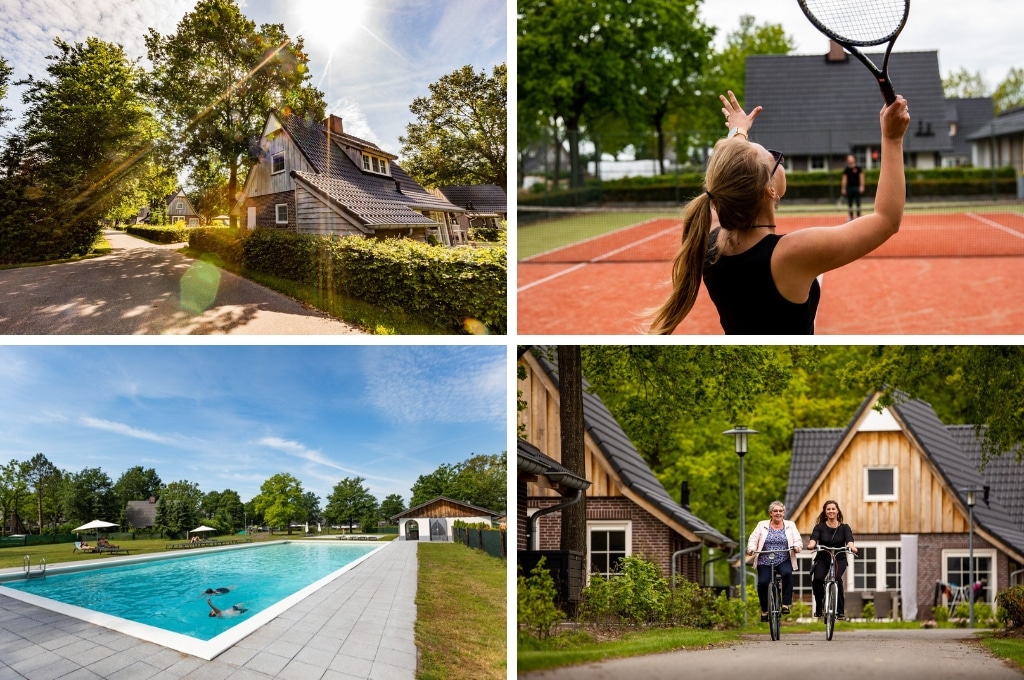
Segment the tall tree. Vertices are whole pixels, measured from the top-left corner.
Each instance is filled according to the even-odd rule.
[[[425,186],[436,187],[452,184],[495,184],[505,189],[507,180],[507,68],[504,63],[494,67],[490,76],[484,71],[477,73],[470,64],[444,76],[429,86],[430,96],[416,98],[409,108],[417,119],[407,125],[405,136],[401,137],[404,169]]]
[[[392,517],[401,513],[406,509],[402,496],[398,494],[390,494],[381,502],[380,507],[381,513],[388,523],[392,525]]]
[[[558,345],[557,352],[559,379],[559,410],[561,434],[561,464],[571,472],[582,478],[586,478],[585,461],[582,362],[580,345]],[[586,496],[582,495],[579,502],[561,510],[561,548],[587,555],[586,509]]]
[[[60,470],[41,453],[38,453],[28,461],[26,478],[34,493],[36,500],[37,517],[39,534],[43,532],[44,522],[43,518],[44,510],[44,498],[49,494],[56,494],[57,487],[60,477]]]
[[[125,507],[130,500],[146,500],[152,496],[158,496],[163,483],[154,468],[144,468],[140,466],[133,466],[124,472],[113,485],[113,490],[118,500],[120,507]]]
[[[10,527],[11,533],[18,533],[24,513],[28,512],[28,501],[31,494],[28,476],[28,463],[13,459],[6,464],[0,467],[0,518],[2,522],[0,526],[0,536],[4,535]]]
[[[300,481],[289,473],[278,473],[265,481],[261,486],[259,494],[253,499],[255,512],[264,517],[265,521],[272,527],[277,526],[286,526],[288,534],[291,535],[291,522],[296,521],[305,521],[306,517],[303,499],[303,490]]]
[[[304,508],[305,520],[311,522],[316,522],[321,520],[322,514],[320,503],[320,498],[313,491],[308,491],[303,494],[302,500],[302,504]]]
[[[324,511],[325,517],[333,524],[351,525],[352,522],[358,520],[361,524],[365,516],[376,511],[378,507],[376,499],[362,483],[366,480],[361,477],[343,479],[336,484],[327,498],[327,505]]]
[[[231,202],[229,198],[229,174],[226,167],[215,153],[211,153],[204,159],[198,160],[192,168],[186,188],[189,199],[206,224],[215,216],[229,213]]]
[[[17,83],[26,86],[22,97],[27,107],[19,133],[17,154],[11,146],[5,164],[31,175],[17,214],[0,222],[0,263],[60,258],[87,253],[100,230],[99,220],[117,206],[126,188],[166,183],[167,172],[156,160],[153,150],[160,131],[146,102],[139,92],[143,72],[137,63],[129,60],[121,46],[90,38],[83,43],[69,44],[58,38],[53,41],[58,53],[49,57],[48,78],[29,77]]]
[[[475,455],[465,461],[455,464],[444,463],[432,473],[419,476],[413,485],[410,506],[414,507],[440,496],[444,496],[496,511],[504,509],[506,502],[506,455],[504,451],[499,455]]]
[[[943,90],[945,98],[979,98],[991,96],[990,90],[980,71],[973,73],[962,67],[955,71],[951,71],[948,76],[942,79]]]
[[[154,67],[151,90],[178,145],[174,151],[184,166],[208,159],[211,151],[224,161],[228,170],[228,199],[233,201],[237,199],[239,178],[256,161],[249,153],[251,140],[258,137],[271,109],[321,119],[325,109],[322,93],[309,85],[308,56],[304,53],[302,39],[290,40],[282,24],[263,24],[257,29],[256,24],[244,16],[234,0],[201,0],[179,23],[174,34],[163,36],[151,28],[145,39],[149,57]],[[236,226],[238,217],[232,216],[231,223]]]
[[[159,490],[159,502],[154,522],[157,529],[168,534],[181,535],[186,535],[188,531],[198,526],[201,521],[201,503],[204,495],[197,483],[184,480],[179,480],[168,484]]]
[[[10,77],[14,71],[2,56],[0,56],[0,127],[10,120],[9,110],[2,105],[3,100],[6,98]]]
[[[77,523],[98,519],[109,521],[119,521],[120,515],[112,483],[108,475],[99,468],[85,468],[79,472],[66,474],[62,486],[61,501],[62,513],[65,520]]]
[[[1013,67],[997,87],[993,95],[993,101],[997,115],[1014,108],[1024,106],[1024,68]]]

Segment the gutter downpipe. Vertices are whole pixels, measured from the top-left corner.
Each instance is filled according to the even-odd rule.
[[[676,586],[676,558],[681,555],[696,551],[705,547],[704,539],[702,536],[699,543],[694,546],[674,552],[671,557],[671,579],[673,593]]]
[[[1024,569],[1019,569],[1014,571],[1009,574],[1009,582],[1011,586],[1013,585],[1013,581],[1015,576],[1019,574],[1024,573]]]
[[[532,550],[539,550],[539,541],[536,532],[536,522],[539,517],[558,511],[576,504],[582,500],[584,493],[584,489],[577,489],[574,497],[550,507],[542,509],[530,516],[528,524],[528,542]]]

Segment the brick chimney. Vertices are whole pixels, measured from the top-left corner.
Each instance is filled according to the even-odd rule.
[[[332,114],[323,121],[324,129],[332,135],[337,135],[339,136],[343,134],[343,127],[342,118]]]
[[[845,62],[848,60],[848,56],[843,47],[833,40],[830,40],[829,52],[825,56],[826,63],[840,62]]]

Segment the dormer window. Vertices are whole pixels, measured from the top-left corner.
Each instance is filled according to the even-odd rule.
[[[390,175],[389,163],[386,159],[368,154],[362,153],[363,171],[370,172],[377,174]]]
[[[285,171],[285,163],[284,152],[280,152],[272,156],[272,174],[277,174]]]

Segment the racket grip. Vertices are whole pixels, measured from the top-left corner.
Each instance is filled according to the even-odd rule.
[[[881,93],[887,105],[893,104],[896,100],[896,96],[891,83],[886,77],[879,77],[878,80]]]

